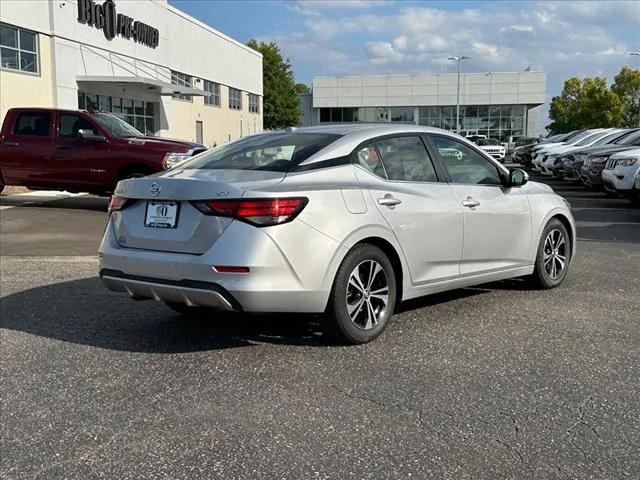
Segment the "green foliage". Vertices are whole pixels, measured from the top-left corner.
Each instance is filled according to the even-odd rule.
[[[280,129],[297,125],[301,114],[296,91],[296,86],[291,65],[288,60],[284,60],[278,45],[274,42],[269,43],[261,42],[251,39],[248,43],[249,47],[263,54],[263,86],[264,90],[263,111],[263,121],[265,129]]]
[[[618,95],[624,105],[624,117],[623,126],[628,127],[637,127],[640,123],[640,70],[635,70],[625,66],[615,78],[611,90]]]
[[[303,94],[310,93],[310,88],[305,84],[301,83],[297,83],[295,86],[296,92],[299,94]]]
[[[605,78],[597,77],[592,78],[588,77],[581,79],[574,77],[566,81],[561,95],[553,98],[550,107],[549,115],[552,122],[547,128],[552,134],[570,131],[575,129],[594,128],[619,127],[624,124],[624,116],[625,106],[618,94],[609,89]]]

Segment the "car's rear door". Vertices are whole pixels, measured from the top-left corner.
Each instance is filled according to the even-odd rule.
[[[53,151],[52,138],[52,126],[53,112],[45,110],[22,110],[13,112],[13,122],[2,141],[2,168],[5,184],[22,185],[37,187],[49,187],[53,185],[51,179],[52,172],[51,159]]]
[[[373,201],[397,238],[408,264],[413,284],[418,285],[452,278],[459,275],[459,263],[462,251],[463,231],[462,210],[450,186],[440,181],[434,164],[419,133],[386,137],[368,142],[357,149],[355,161],[361,168],[356,168],[359,183],[369,191]]]
[[[531,263],[528,258],[532,239],[531,215],[528,196],[519,188],[505,188],[502,184],[500,168],[478,151],[460,140],[449,136],[432,134],[428,135],[438,154],[440,162],[446,170],[451,188],[464,212],[464,240],[462,258],[460,266],[462,275],[475,274],[514,267]],[[451,150],[456,150],[461,153],[456,156],[450,154]]]

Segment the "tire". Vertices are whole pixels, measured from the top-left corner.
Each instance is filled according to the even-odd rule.
[[[570,237],[564,224],[559,219],[553,219],[548,222],[543,231],[538,247],[534,270],[531,279],[536,287],[543,289],[550,289],[559,286],[564,280],[566,276],[571,257],[571,246]]]
[[[331,333],[340,341],[350,344],[361,344],[369,342],[380,336],[390,322],[396,302],[397,292],[396,279],[392,263],[380,248],[369,244],[362,244],[354,247],[345,257],[336,275],[327,307],[327,312],[330,316]],[[374,273],[373,279],[369,280],[372,268]],[[353,310],[349,310],[348,304],[353,306]],[[370,292],[377,292],[373,296]]]

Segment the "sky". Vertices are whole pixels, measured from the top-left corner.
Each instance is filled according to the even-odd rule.
[[[239,41],[245,42],[252,38],[264,41],[275,41],[292,64],[296,80],[310,85],[314,76],[334,75],[430,73],[455,73],[455,63],[446,59],[450,55],[465,55],[472,58],[463,63],[463,72],[521,71],[529,67],[548,73],[547,99],[543,115],[545,119],[550,99],[561,92],[564,80],[574,76],[605,76],[610,84],[623,65],[640,68],[640,56],[628,56],[631,51],[640,51],[640,0],[620,1],[447,1],[357,0],[273,0],[249,1],[169,0],[171,4]]]

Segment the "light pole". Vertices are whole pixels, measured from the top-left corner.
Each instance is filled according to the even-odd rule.
[[[459,120],[460,106],[460,83],[461,63],[463,60],[470,59],[470,57],[464,56],[450,56],[447,60],[452,60],[457,62],[457,91],[456,114],[456,133],[460,134],[460,124]]]
[[[633,56],[640,56],[640,52],[631,52],[630,55]],[[638,124],[640,128],[640,97],[639,99],[639,122]]]

